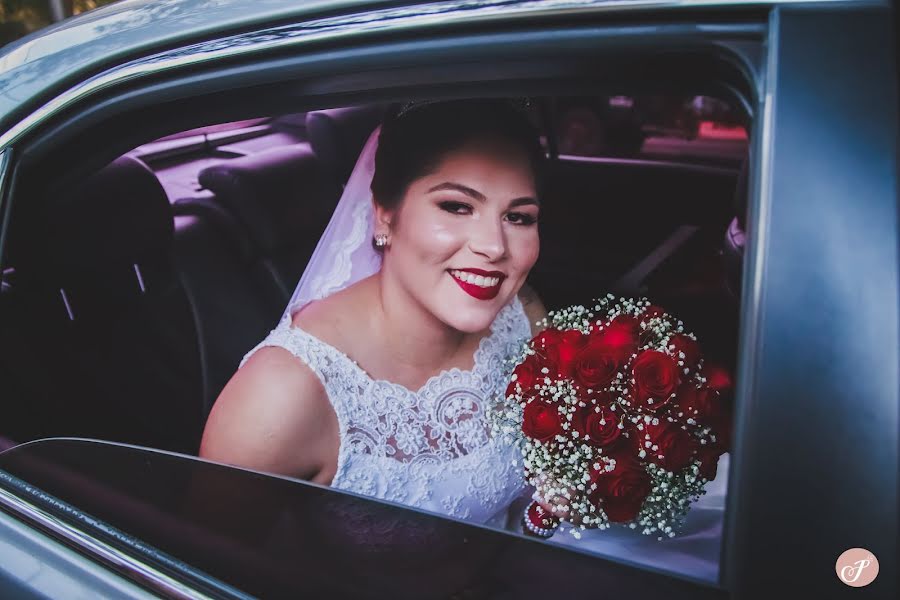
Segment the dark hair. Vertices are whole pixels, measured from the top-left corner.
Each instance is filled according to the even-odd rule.
[[[375,160],[375,171],[371,186],[374,200],[384,207],[392,210],[398,206],[411,183],[432,171],[445,155],[475,139],[490,139],[504,141],[523,149],[528,155],[539,197],[542,190],[544,153],[536,130],[522,109],[505,99],[465,99],[422,103],[402,108],[396,107],[389,112],[382,125]]]

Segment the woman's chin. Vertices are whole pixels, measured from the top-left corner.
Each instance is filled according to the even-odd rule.
[[[461,324],[456,322],[451,321],[447,323],[454,329],[466,335],[473,335],[480,332],[486,331],[489,327],[490,323],[485,324],[473,325],[466,323]]]
[[[490,327],[500,311],[509,300],[507,290],[507,282],[503,282],[495,292],[487,297],[481,298],[467,292],[456,282],[452,281],[450,286],[441,289],[439,303],[436,307],[443,321],[455,329],[464,333],[471,334],[478,333],[486,330]]]
[[[449,307],[445,309],[444,314],[446,323],[455,329],[462,332],[472,334],[484,331],[489,328],[495,319],[501,307],[500,304],[493,302],[481,302],[484,306],[469,307],[459,306]]]

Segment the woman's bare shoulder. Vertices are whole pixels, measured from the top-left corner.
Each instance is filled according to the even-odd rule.
[[[548,312],[546,308],[538,295],[532,287],[525,283],[520,288],[518,295],[530,323],[533,337],[546,327],[537,324],[547,317]]]
[[[336,417],[323,387],[316,374],[299,359],[281,347],[263,347],[255,352],[230,380],[217,399],[206,424],[200,450],[201,457],[247,468],[316,480],[328,469],[329,458],[339,439]]]

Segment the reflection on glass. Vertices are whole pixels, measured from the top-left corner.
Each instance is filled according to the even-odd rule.
[[[0,455],[0,470],[31,484],[27,490],[13,489],[20,496],[87,532],[164,569],[168,559],[185,565],[176,575],[197,583],[203,572],[258,597],[450,598],[545,598],[553,594],[592,595],[599,589],[609,594],[627,593],[638,598],[653,592],[676,598],[718,598],[723,593],[709,587],[558,549],[548,544],[297,481],[240,470],[170,454],[105,443],[77,440],[49,440],[19,446]],[[83,512],[126,535],[118,538],[78,517]],[[66,505],[49,503],[40,493],[49,494]]]

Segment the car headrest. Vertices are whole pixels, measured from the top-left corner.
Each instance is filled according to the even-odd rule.
[[[200,184],[215,194],[215,200],[225,206],[246,228],[251,241],[268,255],[282,248],[297,244],[300,237],[313,231],[318,236],[330,217],[340,195],[340,187],[323,173],[320,164],[307,144],[298,144],[268,150],[209,167],[200,172],[198,178]]]
[[[381,122],[384,112],[382,106],[374,106],[352,107],[314,111],[307,114],[306,119],[307,135],[312,149],[326,167],[331,170],[332,175],[342,186],[348,180],[366,140]]]
[[[41,208],[32,226],[28,227],[27,236],[17,247],[15,267],[27,277],[33,274],[62,286],[71,281],[105,277],[111,273],[132,273],[134,265],[158,261],[160,256],[169,256],[174,230],[173,213],[164,189],[152,171],[139,159],[129,156],[122,156],[84,180],[82,184],[70,191],[57,191]]]

